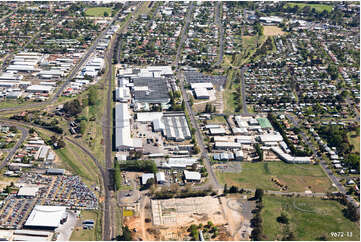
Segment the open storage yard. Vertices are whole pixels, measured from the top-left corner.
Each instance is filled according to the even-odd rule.
[[[218,199],[209,197],[199,197],[195,198],[176,199],[160,200],[152,200],[151,202],[152,206],[153,220],[154,225],[169,226],[179,226],[188,224],[194,221],[206,221],[210,220],[215,221],[220,224],[225,223],[225,221],[222,215],[220,204]]]
[[[191,239],[187,230],[192,225],[204,225],[210,222],[218,228],[219,233],[216,238],[212,238],[212,240],[231,240],[248,239],[250,232],[250,220],[252,217],[251,210],[255,208],[255,203],[239,196],[238,195],[219,198],[207,196],[205,197],[181,198],[177,198],[161,200],[150,200],[148,204],[141,202],[140,214],[132,217],[126,217],[125,224],[134,232],[134,237],[146,240],[187,240]]]
[[[263,219],[263,224],[264,232],[267,236],[266,240],[281,240],[286,230],[286,225],[278,223],[277,219],[281,214],[281,212],[286,213],[289,220],[289,231],[292,231],[295,237],[295,240],[321,240],[320,238],[325,236],[324,240],[340,240],[359,241],[360,236],[359,225],[350,221],[343,216],[342,209],[345,208],[336,201],[322,200],[318,198],[294,198],[271,196],[264,196],[263,201],[264,207],[261,214]],[[331,236],[331,232],[338,232],[343,231],[343,236]]]
[[[288,164],[281,162],[260,162],[258,163],[241,163],[241,173],[224,173],[217,171],[217,176],[220,182],[229,186],[234,185],[244,188],[261,188],[267,190],[280,190],[280,187],[276,183],[272,181],[272,177],[277,178],[283,184],[288,185],[288,192],[303,192],[310,189],[313,192],[325,192],[334,190],[328,179],[319,166],[313,165],[304,165]]]

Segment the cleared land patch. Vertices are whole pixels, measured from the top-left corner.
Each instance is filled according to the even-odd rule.
[[[312,241],[313,240],[321,240],[320,238],[324,236],[327,240],[359,240],[360,234],[358,225],[345,218],[342,212],[344,207],[336,201],[324,200],[317,198],[311,198],[295,197],[291,198],[287,197],[269,196],[263,196],[263,203],[264,207],[261,213],[263,220],[263,233],[267,236],[266,240],[281,240],[286,234],[286,225],[278,223],[277,219],[281,214],[281,212],[285,213],[289,221],[288,228],[294,235],[296,240]],[[337,231],[344,231],[344,237],[332,237],[330,233]],[[348,235],[346,238],[346,232],[349,232]]]
[[[216,173],[219,180],[222,184],[227,184],[228,186],[235,185],[242,188],[248,188],[252,189],[257,188],[261,188],[265,190],[273,190],[277,191],[281,188],[271,181],[272,177],[276,178],[283,184],[288,185],[288,192],[303,192],[307,190],[310,190],[314,192],[325,192],[334,190],[329,180],[318,165],[296,165],[279,162],[260,162],[258,163],[242,163],[241,166],[242,172],[238,173],[223,172],[217,171]]]
[[[285,33],[282,29],[276,26],[263,26],[264,29],[263,32],[265,36],[277,36],[284,35]]]

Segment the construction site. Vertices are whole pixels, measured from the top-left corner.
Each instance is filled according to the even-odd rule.
[[[204,233],[206,240],[248,240],[251,231],[250,227],[250,220],[252,217],[251,210],[255,206],[253,201],[249,201],[246,197],[241,198],[239,194],[235,197],[209,197],[176,198],[160,200],[152,200],[148,198],[141,201],[139,211],[132,216],[124,217],[124,224],[128,226],[134,234],[136,239],[149,240],[191,240],[188,230],[192,224],[197,226],[206,224],[210,222],[216,226],[218,230],[217,236],[207,238],[207,233]]]

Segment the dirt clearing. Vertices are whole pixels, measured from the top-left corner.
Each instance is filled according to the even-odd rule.
[[[263,31],[265,36],[276,36],[283,35],[286,33],[282,31],[281,28],[280,28],[276,26],[262,26],[264,27],[264,31]]]

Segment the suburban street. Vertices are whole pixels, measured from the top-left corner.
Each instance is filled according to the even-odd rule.
[[[221,186],[217,179],[215,174],[211,166],[211,162],[208,156],[208,152],[204,144],[203,137],[203,136],[200,129],[198,124],[195,118],[195,115],[189,103],[189,99],[184,87],[184,78],[180,76],[180,72],[178,72],[178,78],[180,81],[180,85],[183,98],[184,98],[186,107],[192,126],[195,130],[195,135],[197,143],[200,149],[201,155],[201,157],[208,172],[208,185],[211,185],[213,189],[217,190],[218,189],[222,188],[224,186]]]
[[[343,194],[345,194],[347,199],[348,200],[353,203],[356,207],[358,207],[358,203],[351,196],[347,195],[346,195],[346,191],[344,186],[340,183],[338,178],[333,174],[332,170],[328,168],[328,164],[323,160],[322,161],[322,157],[318,156],[315,148],[307,136],[303,131],[301,131],[301,135],[303,140],[305,141],[307,145],[312,151],[314,156],[320,159],[320,163],[319,163],[322,169],[327,176],[337,189],[337,190]],[[297,118],[290,114],[286,114],[286,117],[291,120],[295,127],[300,127],[299,122]]]
[[[101,33],[92,44],[76,65],[71,71],[66,78],[61,86],[57,90],[51,99],[50,99],[45,102],[38,103],[27,105],[21,105],[14,107],[8,108],[4,108],[0,109],[0,112],[6,111],[21,110],[32,108],[39,108],[45,106],[50,105],[56,102],[64,90],[65,88],[71,81],[75,76],[80,69],[87,60],[93,53],[96,47],[99,42],[104,36],[109,29],[110,27],[118,17],[118,14],[116,14],[108,25]]]
[[[7,156],[2,162],[0,165],[0,169],[4,168],[7,164],[8,162],[13,156],[17,150],[22,144],[29,134],[27,129],[21,126],[16,126],[17,129],[21,131],[21,137],[17,142],[14,147],[10,150]],[[5,122],[0,121],[0,123],[3,123],[8,124]]]
[[[181,56],[183,45],[187,37],[187,30],[191,21],[192,17],[192,13],[194,8],[193,2],[191,1],[188,8],[186,17],[184,21],[184,25],[181,32],[180,37],[179,43],[178,45],[177,52],[175,60],[173,64],[174,65],[178,66],[179,60]]]
[[[80,241],[324,241],[342,239],[360,241],[360,177],[359,173],[360,151],[360,5],[354,2],[182,1],[129,1],[37,2],[25,3],[3,2],[0,11],[1,38],[0,89],[0,189],[0,240],[27,241],[33,240]]]
[[[221,64],[223,60],[224,48],[224,30],[222,20],[222,16],[220,16],[220,14],[222,11],[222,2],[217,2],[216,7],[215,20],[218,27],[219,43],[219,52],[218,57],[219,57],[216,63],[216,65],[220,65]]]

